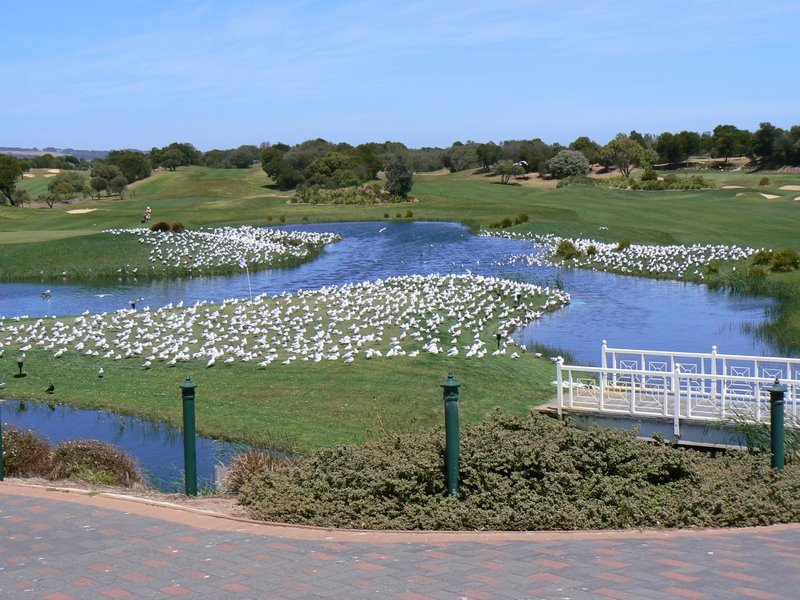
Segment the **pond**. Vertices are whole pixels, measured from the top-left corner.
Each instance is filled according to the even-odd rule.
[[[458,223],[320,223],[290,228],[311,231],[331,231],[343,237],[342,241],[328,247],[317,260],[292,269],[270,270],[247,274],[154,281],[106,281],[76,284],[50,283],[20,283],[0,285],[0,315],[72,315],[87,310],[94,313],[128,308],[130,298],[144,298],[140,305],[156,308],[173,302],[189,304],[202,300],[219,301],[229,298],[267,293],[271,294],[411,274],[470,272],[518,279],[545,285],[561,285],[572,295],[572,304],[515,333],[517,340],[526,344],[541,344],[570,351],[577,363],[598,365],[601,341],[607,339],[610,346],[664,350],[709,351],[716,344],[720,352],[765,355],[777,353],[768,343],[750,334],[746,325],[762,323],[772,302],[768,299],[736,296],[689,283],[620,276],[601,272],[544,266],[532,267],[510,260],[515,255],[542,251],[528,242],[475,236]],[[43,288],[52,290],[50,298],[42,298]]]
[[[139,307],[160,307],[171,303],[221,300],[265,293],[270,294],[412,274],[473,273],[511,278],[544,285],[560,285],[571,294],[573,303],[514,333],[518,342],[568,350],[578,364],[599,364],[601,341],[606,339],[612,347],[707,352],[716,344],[723,353],[767,355],[776,354],[772,346],[748,333],[748,325],[762,323],[771,304],[769,299],[735,296],[695,284],[620,276],[599,272],[543,266],[532,267],[512,257],[544,251],[525,241],[478,237],[456,223],[343,223],[296,226],[292,229],[337,232],[343,240],[326,248],[318,259],[295,268],[264,271],[223,277],[200,277],[165,281],[107,281],[80,283],[20,283],[0,285],[0,316],[75,315],[87,311],[95,313],[127,309],[131,298],[144,298]],[[94,438],[111,442],[135,456],[161,488],[182,489],[182,434],[170,426],[100,411],[90,411],[8,399],[2,409],[2,421],[39,431],[55,442],[67,439]],[[210,486],[214,464],[233,452],[233,446],[198,436],[198,468],[202,486]],[[50,298],[42,298],[44,288],[51,290]]]
[[[77,409],[65,405],[7,399],[0,402],[0,417],[4,426],[11,425],[35,431],[45,437],[52,443],[75,439],[94,439],[110,443],[135,457],[153,485],[163,491],[183,491],[183,433],[166,422],[151,421],[105,411]],[[214,485],[215,465],[226,463],[240,447],[229,443],[196,436],[198,490],[209,489]]]

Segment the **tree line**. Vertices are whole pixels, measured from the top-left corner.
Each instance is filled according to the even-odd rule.
[[[278,188],[285,189],[333,189],[354,186],[374,180],[391,162],[392,170],[403,183],[394,187],[401,195],[408,193],[409,173],[448,169],[454,172],[481,168],[495,171],[505,182],[512,177],[534,172],[551,173],[556,176],[585,169],[579,154],[589,163],[617,169],[627,178],[633,168],[658,166],[664,168],[685,166],[690,157],[703,156],[718,159],[723,166],[733,156],[747,156],[756,169],[766,169],[800,165],[800,125],[783,129],[764,121],[755,132],[724,124],[717,125],[711,132],[664,132],[658,135],[637,132],[621,133],[603,146],[584,135],[565,146],[558,143],[549,144],[538,138],[492,142],[457,141],[446,148],[431,147],[409,148],[399,142],[370,142],[354,146],[320,139],[308,140],[292,146],[282,143],[240,146],[232,149],[201,152],[190,143],[177,142],[145,152],[127,149],[110,151],[105,159],[84,160],[71,156],[40,155],[26,160],[0,154],[0,201],[14,205],[21,202],[16,184],[26,170],[33,168],[57,168],[63,171],[90,171],[89,184],[78,191],[78,178],[62,177],[49,192],[57,198],[80,192],[96,195],[124,195],[126,185],[147,177],[157,168],[173,171],[183,166],[197,165],[219,168],[247,168],[259,163]]]

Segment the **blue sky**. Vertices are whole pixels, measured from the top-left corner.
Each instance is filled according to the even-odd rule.
[[[764,120],[783,128],[800,123],[800,2],[719,0],[647,3],[633,0],[491,1],[247,1],[129,0],[116,2],[4,0],[2,10],[5,24],[0,40],[0,146],[46,146],[102,149],[159,147],[174,141],[187,141],[204,150],[265,141],[293,143],[316,137],[352,143],[393,140],[412,146],[448,146],[455,140],[495,141],[539,137],[548,142],[566,143],[583,134],[603,144],[617,132],[707,131],[722,122],[753,130]]]

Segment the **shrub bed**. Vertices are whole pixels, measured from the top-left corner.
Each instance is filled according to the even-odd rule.
[[[795,521],[800,517],[800,467],[789,464],[784,471],[771,470],[768,455],[737,452],[719,458],[658,443],[637,440],[632,433],[603,429],[583,431],[537,414],[519,417],[497,412],[492,418],[463,430],[459,498],[447,497],[444,476],[444,432],[396,435],[362,446],[341,446],[320,450],[282,470],[264,470],[247,479],[241,488],[240,503],[249,506],[252,518],[329,527],[379,529],[512,530],[547,530],[649,527],[746,526]]]
[[[63,442],[53,446],[44,438],[29,430],[22,430],[14,426],[5,425],[2,435],[5,462],[4,467],[7,475],[18,477],[43,477],[51,480],[66,479],[78,479],[92,483],[128,486],[144,483],[144,479],[134,460],[126,453],[109,444],[93,440],[79,440]]]

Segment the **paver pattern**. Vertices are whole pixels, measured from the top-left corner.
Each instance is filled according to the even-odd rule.
[[[360,532],[277,526],[232,520],[115,497],[71,493],[0,483],[0,597],[57,600],[100,598],[242,598],[275,599],[309,598],[484,599],[676,599],[795,598],[800,596],[800,526],[790,525],[748,529],[669,532],[475,533]]]

